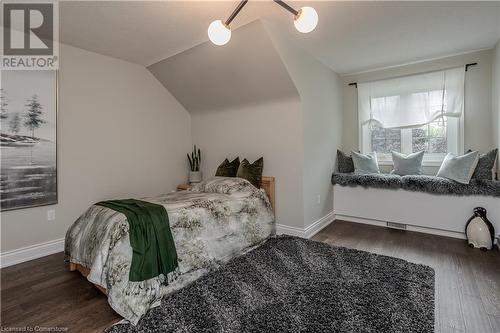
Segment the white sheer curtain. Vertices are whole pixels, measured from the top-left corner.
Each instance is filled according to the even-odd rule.
[[[461,67],[421,74],[363,83],[358,83],[358,109],[360,125],[364,126],[377,125],[384,128],[399,128],[418,127],[429,123],[441,116],[454,117],[461,117],[464,107],[465,67]]]

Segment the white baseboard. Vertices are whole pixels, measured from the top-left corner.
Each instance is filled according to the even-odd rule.
[[[306,238],[310,238],[312,237],[335,220],[335,215],[333,211],[332,211],[309,226],[305,228],[305,232]]]
[[[0,268],[2,268],[10,266],[42,257],[56,253],[64,251],[64,238],[60,238],[62,239],[58,239],[26,247],[8,251],[0,253]]]
[[[59,239],[34,245],[0,253],[0,268],[6,267],[32,260],[56,253],[64,251],[64,238]],[[306,238],[310,238],[333,221],[335,215],[331,212],[306,228],[300,228],[277,224],[276,226],[278,234],[286,234]]]
[[[406,231],[412,231],[431,234],[449,237],[462,239],[466,239],[465,233],[451,231],[439,229],[424,227],[409,225],[407,225]],[[387,227],[387,221],[383,221],[379,220],[364,218],[357,217],[345,215],[340,215],[336,214],[336,219],[341,220],[352,222],[359,223],[374,225],[378,226]]]
[[[299,237],[308,239],[312,237],[321,230],[330,224],[335,219],[335,215],[333,211],[326,215],[305,228],[294,227],[281,224],[276,224],[276,234],[285,234]]]
[[[279,224],[276,224],[276,234],[280,235],[283,234],[300,237],[305,238],[305,233],[304,229],[296,227]]]

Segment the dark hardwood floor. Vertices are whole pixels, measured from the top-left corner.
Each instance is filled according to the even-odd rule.
[[[313,239],[335,245],[348,247],[401,258],[417,263],[422,263],[433,267],[436,272],[436,319],[435,332],[496,333],[500,332],[500,251],[496,250],[484,253],[467,247],[465,241],[442,237],[377,227],[340,221],[336,221],[316,235]],[[1,270],[1,328],[31,326],[67,328],[67,332],[86,332],[101,331],[121,318],[110,309],[104,295],[88,282],[78,272],[69,272],[63,260],[63,255],[60,253],[36,260],[10,267]]]

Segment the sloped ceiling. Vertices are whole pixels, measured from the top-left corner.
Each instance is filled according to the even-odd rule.
[[[174,96],[191,113],[214,110],[229,109],[251,104],[260,103],[289,98],[299,98],[298,93],[282,61],[261,21],[257,20],[233,31],[231,42],[223,47],[216,47],[211,42],[206,42],[147,67],[153,74]]]
[[[286,16],[280,16],[266,18],[273,30],[284,37],[293,38],[296,44],[340,74],[348,74],[386,67],[394,66],[478,50],[492,48],[498,39],[498,33],[500,25],[500,1],[346,1],[325,1],[312,3],[319,15],[319,22],[316,30],[309,34],[296,34],[294,27],[290,25]]]
[[[305,5],[316,7],[319,17],[318,29],[309,34],[300,34],[294,29],[292,15],[270,1],[250,1],[230,25],[234,29],[260,18],[270,22],[274,29],[285,37],[292,39],[302,48],[340,74],[350,73],[388,66],[396,65],[485,48],[491,48],[499,38],[500,20],[500,1],[483,2],[479,1],[289,1],[295,9]],[[186,50],[207,40],[207,28],[210,22],[216,19],[226,19],[239,1],[168,1],[60,1],[60,35],[62,42],[89,50],[138,63],[146,66]]]
[[[60,37],[62,42],[71,45],[103,54],[137,63],[146,66],[188,49],[207,40],[207,27],[215,19],[226,19],[234,9],[238,0],[232,1],[193,1],[189,0],[175,1],[171,0],[135,1],[124,0],[112,1],[101,0],[97,1],[78,1],[71,0],[60,2]],[[273,5],[269,3],[256,2],[248,4],[230,26],[234,29],[257,19],[262,11],[262,5]]]

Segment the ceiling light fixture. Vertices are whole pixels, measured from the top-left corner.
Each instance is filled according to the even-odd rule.
[[[298,15],[294,18],[294,25],[297,30],[302,33],[308,33],[314,30],[317,25],[318,21],[318,17],[317,13],[314,8],[306,6],[307,7],[302,7],[299,11]]]
[[[298,11],[293,8],[281,0],[274,0],[274,2],[286,9],[294,15],[294,25],[297,30],[302,33],[308,33],[314,30],[318,23],[318,15],[314,8],[306,6],[299,9]],[[224,23],[220,20],[215,20],[209,25],[208,32],[209,39],[216,45],[224,45],[228,43],[231,37],[231,30],[229,26],[230,24],[246,4],[249,0],[242,0],[238,5],[228,19]]]
[[[224,45],[230,40],[231,36],[231,30],[228,25],[224,23],[220,20],[215,20],[209,25],[208,30],[208,34],[209,38],[215,45],[219,45],[220,46]]]
[[[318,16],[316,11],[314,8],[306,6],[299,9],[298,11],[293,8],[284,2],[280,0],[274,0],[277,4],[281,6],[293,14],[294,14],[294,25],[297,30],[302,33],[308,33],[314,30],[318,23]]]
[[[226,44],[230,40],[231,36],[231,30],[229,25],[241,10],[246,4],[249,0],[242,0],[238,5],[233,12],[229,17],[224,23],[220,20],[215,20],[209,25],[208,32],[209,39],[216,45],[222,46]]]

